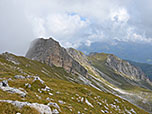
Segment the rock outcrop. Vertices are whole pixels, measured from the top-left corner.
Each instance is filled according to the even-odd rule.
[[[18,101],[6,100],[0,100],[0,102],[4,102],[9,103],[20,108],[22,108],[24,106],[28,106],[32,108],[34,108],[39,112],[41,113],[39,114],[52,114],[51,108],[47,105],[35,103],[23,102]]]
[[[132,65],[128,62],[121,59],[111,54],[110,53],[107,57],[106,62],[105,64],[117,72],[121,73],[125,75],[130,76],[128,77],[136,81],[142,80],[146,80],[148,79],[145,75],[143,71],[142,73],[142,70]]]
[[[65,48],[61,47],[59,43],[51,38],[47,39],[39,38],[32,42],[32,44],[26,55],[26,57],[31,59],[36,60],[49,65],[51,66],[54,65],[58,67],[62,67],[67,71],[71,73],[78,73],[82,75],[86,75],[87,74],[87,70],[71,57],[67,52]]]
[[[20,95],[21,97],[25,97],[26,95],[27,94],[19,89],[11,87],[8,85],[8,81],[6,80],[2,80],[4,81],[0,82],[0,89],[3,89],[1,90],[6,91],[10,93],[16,93]]]
[[[5,58],[7,61],[11,62],[16,65],[19,65],[20,63],[13,55],[7,52],[6,52],[2,54]]]

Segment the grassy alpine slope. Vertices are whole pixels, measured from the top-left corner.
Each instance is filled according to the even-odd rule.
[[[129,76],[116,71],[115,71],[106,65],[106,58],[109,57],[107,56],[112,54],[98,53],[97,54],[89,56],[88,57],[88,58],[92,65],[100,71],[108,76],[107,78],[106,76],[103,78],[112,84],[117,88],[119,88],[119,90],[124,90],[121,92],[126,94],[122,95],[121,96],[127,99],[131,102],[135,104],[148,110],[152,110],[150,107],[151,107],[152,103],[152,86],[148,83],[144,81],[136,81]],[[120,59],[116,57],[115,59]],[[148,103],[145,105],[146,101]]]
[[[86,56],[81,52],[71,48],[72,49],[68,49],[68,51],[72,57],[76,60],[83,66],[87,69],[89,74],[97,78],[99,80],[95,82],[100,86],[99,88],[103,90],[114,94],[122,97],[132,103],[137,105],[138,106],[143,108],[146,110],[152,111],[151,104],[152,106],[152,96],[151,85],[149,85],[149,83],[142,81],[136,81],[135,82],[136,78],[130,78],[130,76],[123,74],[114,70],[106,64],[106,59],[107,61],[108,56],[113,56],[115,60],[122,61],[124,61],[115,56],[111,54],[99,53],[92,53],[88,56]]]
[[[132,114],[136,112],[136,114],[148,114],[148,113],[125,100],[122,99],[109,93],[102,92],[92,87],[86,86],[88,85],[83,85],[83,82],[77,78],[77,75],[73,75],[65,72],[63,68],[51,67],[48,66],[39,62],[22,57],[20,57],[10,54],[6,54],[0,55],[0,82],[4,80],[8,80],[8,85],[11,87],[17,88],[27,92],[25,97],[21,97],[19,94],[15,93],[9,93],[8,91],[4,91],[0,88],[0,100],[8,100],[24,102],[44,104],[46,105],[51,102],[51,103],[55,103],[59,106],[54,105],[50,105],[51,110],[57,109],[61,114],[71,114],[75,113],[94,114],[110,113],[114,114],[123,113],[132,113]],[[38,114],[37,110],[33,108],[27,107],[22,107],[22,109],[19,108],[11,104],[0,102],[0,113],[3,114],[15,114],[18,112],[24,114]],[[35,78],[31,76],[39,76],[41,80],[45,81],[44,82],[43,84],[40,80],[33,81],[34,79]],[[17,78],[13,77],[16,75],[21,75],[25,77],[27,78]],[[51,89],[48,91],[45,90],[46,85]],[[31,77],[27,77],[29,74]],[[26,85],[31,85],[30,87]]]

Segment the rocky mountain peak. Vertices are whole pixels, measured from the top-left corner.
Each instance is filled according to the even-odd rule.
[[[75,72],[76,74],[76,72],[82,75],[86,75],[87,74],[87,70],[71,57],[68,53],[65,48],[61,47],[59,43],[51,38],[47,39],[40,38],[35,40],[34,40],[31,45],[31,46],[26,55],[26,57],[34,60],[41,61],[43,63],[45,63],[51,66],[54,65],[58,67],[63,67],[66,71],[71,72]]]

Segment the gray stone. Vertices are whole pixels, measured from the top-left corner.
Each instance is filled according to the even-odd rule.
[[[27,83],[24,85],[29,88],[31,88],[31,84]]]
[[[16,93],[21,95],[21,97],[25,97],[26,95],[26,93],[16,88],[10,87],[9,88],[8,81],[7,80],[3,80],[0,84],[0,89],[3,89],[1,90],[6,91],[10,93]]]
[[[21,75],[15,75],[14,78],[19,79],[25,79],[25,77]]]
[[[16,65],[19,65],[20,63],[13,55],[7,52],[6,52],[2,54],[5,58],[7,61],[11,62]]]
[[[43,88],[40,90],[45,91],[50,91],[50,88],[47,86],[45,86],[44,90]]]
[[[12,78],[9,78],[8,81],[12,81]]]
[[[33,82],[37,80],[39,80],[43,85],[44,83],[44,82],[40,77],[36,76],[35,75]]]
[[[35,103],[23,102],[18,101],[6,100],[0,100],[0,102],[6,102],[18,107],[21,108],[24,106],[28,106],[32,108],[34,108],[39,112],[42,114],[52,114],[52,112],[49,106],[47,105]]]
[[[17,112],[16,114],[22,114],[18,112]]]
[[[57,101],[61,104],[65,104],[66,103],[61,100],[59,100]]]
[[[56,109],[55,108],[52,112],[52,114],[59,114],[59,111]]]
[[[25,77],[27,78],[31,78],[33,77],[29,75],[27,76]]]
[[[51,99],[48,97],[45,99],[49,101]]]
[[[8,86],[8,81],[7,80],[3,80],[0,84],[0,86],[4,87],[8,87],[9,85]]]
[[[50,96],[54,95],[52,94],[54,93],[49,93]]]
[[[49,101],[48,106],[53,106],[55,108],[60,109],[59,105],[56,103],[50,102]]]

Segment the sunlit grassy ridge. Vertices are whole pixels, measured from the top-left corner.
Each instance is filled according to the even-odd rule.
[[[99,114],[106,110],[109,113],[115,114],[122,113],[127,113],[127,111],[131,111],[132,109],[138,114],[146,114],[148,113],[131,104],[127,101],[113,95],[109,93],[105,93],[95,89],[86,85],[81,84],[81,80],[77,80],[77,75],[73,75],[66,72],[62,68],[52,67],[46,65],[36,61],[30,60],[26,58],[22,57],[18,57],[10,54],[9,56],[11,56],[20,64],[13,63],[8,59],[7,61],[4,55],[0,55],[0,81],[5,80],[6,80],[10,78],[12,79],[8,81],[9,86],[12,87],[19,88],[23,88],[27,93],[26,97],[24,97],[24,98],[17,94],[13,94],[11,93],[5,92],[0,89],[0,100],[11,100],[15,101],[16,100],[24,102],[38,103],[47,105],[49,102],[53,102],[58,104],[60,107],[60,113],[65,114],[75,113],[75,114],[79,112],[86,114]],[[38,114],[35,110],[28,107],[23,107],[23,109],[20,109],[10,104],[4,103],[0,103],[0,113],[3,114],[15,114],[16,112],[20,112],[23,114]],[[34,78],[32,77],[31,78],[19,79],[14,78],[15,75],[31,76],[38,76],[46,83],[42,84],[39,80],[33,82]],[[42,91],[45,87],[46,84],[51,90],[49,91]],[[32,85],[31,86],[30,88],[24,85],[27,83]],[[93,106],[88,105],[88,103],[86,103],[86,99],[89,103]],[[51,106],[52,111],[56,107]],[[62,101],[62,103],[59,102]],[[114,105],[114,107],[111,106]]]

